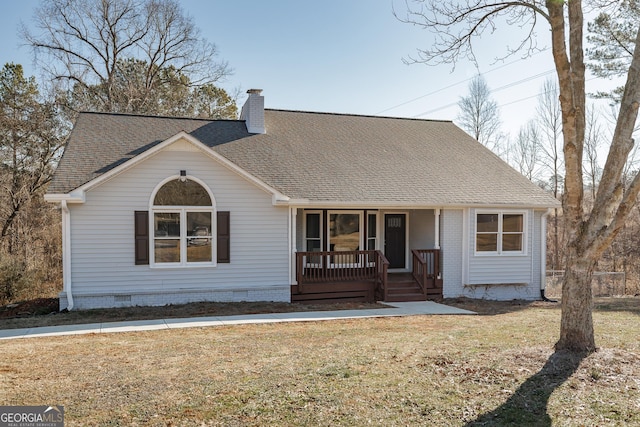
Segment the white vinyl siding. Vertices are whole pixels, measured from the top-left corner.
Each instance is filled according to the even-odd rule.
[[[535,235],[540,233],[540,213],[532,211],[512,210],[501,210],[500,212],[506,214],[516,213],[514,214],[524,213],[524,222],[523,253],[517,253],[487,254],[475,251],[476,237],[476,214],[489,212],[485,210],[469,209],[467,221],[469,231],[467,236],[468,258],[468,272],[466,282],[465,295],[476,298],[503,299],[509,299],[518,298],[531,299],[539,297],[539,278],[540,238]]]
[[[71,276],[74,294],[119,293],[148,291],[167,292],[185,289],[245,289],[275,286],[288,286],[288,208],[272,206],[272,196],[199,151],[162,151],[123,173],[87,192],[85,205],[71,205]],[[134,265],[134,211],[148,211],[151,193],[161,181],[176,173],[186,169],[188,174],[202,180],[211,190],[216,201],[216,209],[231,212],[231,263],[199,268],[154,269],[147,265]]]
[[[443,294],[444,298],[462,296],[500,300],[521,299],[537,299],[540,295],[541,267],[541,243],[541,218],[545,211],[525,210],[527,218],[525,231],[527,254],[510,256],[501,255],[491,256],[483,255],[475,256],[475,209],[443,209],[441,215]]]
[[[409,245],[410,249],[432,249],[435,244],[435,219],[434,210],[431,209],[427,210],[413,210],[408,213],[408,221],[411,232],[409,236]]]
[[[464,210],[460,209],[443,209],[441,212],[441,221],[442,225],[441,232],[442,237],[441,242],[442,262],[441,267],[443,278],[443,295],[445,298],[458,297],[464,295],[464,290],[462,285],[465,259],[464,254]]]

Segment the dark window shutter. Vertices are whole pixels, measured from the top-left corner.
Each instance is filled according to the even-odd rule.
[[[226,211],[219,211],[217,214],[217,262],[222,263],[230,263],[230,212]]]
[[[148,211],[135,211],[135,224],[134,228],[135,240],[135,265],[149,265],[149,216]]]

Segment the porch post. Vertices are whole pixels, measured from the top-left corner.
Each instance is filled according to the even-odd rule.
[[[434,210],[435,222],[435,238],[434,249],[440,249],[440,209],[438,208]]]
[[[297,241],[297,208],[291,206],[290,211],[290,219],[291,223],[290,230],[290,240],[291,244],[290,249],[290,279],[292,284],[297,284],[296,263]]]

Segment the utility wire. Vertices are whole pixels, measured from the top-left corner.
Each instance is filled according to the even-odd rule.
[[[438,93],[445,90],[466,82],[472,80],[475,76],[462,80],[445,87],[436,90],[412,99],[401,103],[386,109],[380,111],[374,114],[378,115],[383,113],[400,107],[411,103],[424,98]],[[499,70],[506,67],[525,60],[526,59],[518,59],[494,68],[486,72],[480,74],[485,75],[490,74],[491,72]],[[536,53],[530,56],[532,57],[549,49],[550,48],[545,48]]]
[[[494,89],[489,92],[493,93],[525,83],[530,81],[552,73],[556,70],[555,69],[551,69],[541,73],[531,76],[525,78],[518,81],[507,84],[495,89]],[[458,102],[454,102],[425,112],[423,112],[418,114],[412,117],[416,118],[442,110],[458,104]],[[528,99],[527,97],[523,99]]]
[[[541,96],[539,95],[550,93],[548,92],[540,92],[540,93],[533,95],[528,96],[511,101],[503,104],[499,104],[498,107],[501,108],[524,101],[534,98]],[[457,105],[457,102],[451,103],[437,108],[417,115],[413,116],[413,118],[417,118],[424,115],[442,110]],[[597,79],[598,77],[595,76],[585,80],[587,82]],[[496,91],[502,89],[506,88],[506,86],[511,86],[516,84],[514,83],[512,84],[506,85],[496,90]],[[542,73],[539,75],[543,75],[547,73]]]

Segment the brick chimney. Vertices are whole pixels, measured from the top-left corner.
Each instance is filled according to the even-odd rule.
[[[253,133],[262,134],[266,133],[264,113],[264,97],[261,95],[262,91],[261,89],[250,89],[246,92],[250,95],[241,109],[240,120],[245,120],[248,132]]]

